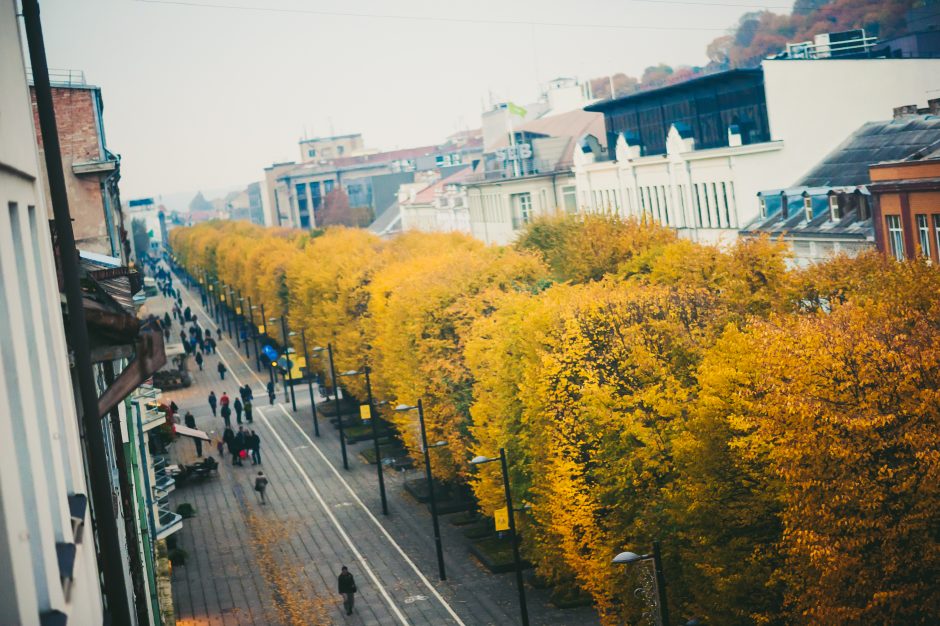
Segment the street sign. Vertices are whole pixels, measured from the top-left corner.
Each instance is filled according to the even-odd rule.
[[[508,508],[504,507],[494,511],[495,531],[502,531],[509,530],[509,519]]]

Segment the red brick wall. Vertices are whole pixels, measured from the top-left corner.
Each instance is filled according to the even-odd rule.
[[[96,108],[96,94],[93,88],[69,88],[53,87],[52,92],[70,211],[73,219],[73,228],[78,248],[111,255],[104,205],[99,177],[92,175],[76,176],[72,171],[72,164],[100,160],[103,156],[100,146]],[[35,90],[31,87],[30,91],[44,187],[48,198],[48,182],[43,155],[44,148],[39,128],[38,111],[36,104]],[[48,201],[49,219],[52,219],[52,203]]]

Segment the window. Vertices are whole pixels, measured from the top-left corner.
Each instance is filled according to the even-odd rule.
[[[807,221],[812,220],[813,216],[812,198],[809,196],[805,196],[803,201],[804,207],[805,217]]]
[[[916,217],[920,250],[921,255],[931,259],[930,242],[930,232],[927,215],[919,214]]]
[[[705,203],[705,213],[707,217],[707,225],[709,228],[712,227],[712,218],[711,207],[709,203],[708,192],[708,184],[703,182],[702,187],[702,193],[704,197]]]
[[[296,184],[295,189],[298,215],[299,225],[302,228],[310,228],[307,194],[307,184]]]
[[[669,225],[670,223],[669,213],[668,196],[668,190],[664,186],[660,186],[660,191],[662,195],[663,219],[663,224]]]
[[[345,150],[344,146],[337,146],[337,153],[340,157],[341,156],[343,155]]]
[[[939,255],[940,253],[940,214],[933,214],[932,218],[933,222],[934,232],[935,236],[934,237],[935,242]],[[940,261],[940,257],[936,260]]]
[[[323,182],[323,192],[325,196],[329,194],[334,190],[335,181],[331,180],[327,180]]]
[[[830,219],[834,221],[840,220],[842,217],[838,194],[832,193],[829,197],[829,201]]]
[[[722,182],[721,185],[722,194],[725,211],[726,223],[730,229],[731,225],[732,227],[732,222],[730,214],[730,204],[726,184],[725,182]]]
[[[316,150],[314,149],[310,149],[307,151],[308,157],[312,158],[316,156]]]
[[[890,250],[895,259],[903,261],[905,257],[903,243],[903,232],[900,220],[900,216],[896,215],[887,215],[885,217],[888,235],[888,242],[890,246]]]
[[[760,214],[761,218],[767,218],[767,204],[765,198],[761,197],[759,199]]]
[[[697,213],[697,227],[703,227],[704,224],[703,219],[699,194],[699,186],[697,183],[693,185],[693,197],[694,203]]]
[[[513,228],[518,229],[531,221],[532,215],[532,204],[531,193],[525,193],[513,194],[510,196],[513,209]]]
[[[711,183],[712,199],[715,210],[715,224],[718,228],[722,227],[721,212],[719,205],[718,199],[717,188],[716,183]],[[726,228],[729,225],[725,224]]]

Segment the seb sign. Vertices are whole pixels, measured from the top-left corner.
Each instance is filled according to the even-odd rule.
[[[498,159],[502,161],[507,161],[521,159],[527,159],[532,157],[532,152],[531,145],[527,143],[522,143],[497,149],[495,153]]]

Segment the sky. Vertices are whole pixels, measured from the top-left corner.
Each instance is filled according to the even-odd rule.
[[[49,67],[84,70],[87,82],[102,87],[107,145],[122,157],[122,198],[158,197],[238,187],[262,179],[265,165],[299,159],[299,138],[360,132],[368,148],[385,149],[440,143],[454,131],[479,127],[481,111],[491,101],[532,102],[549,80],[564,75],[584,79],[619,72],[640,76],[644,68],[658,63],[700,65],[706,63],[705,45],[734,24],[743,13],[764,6],[783,13],[782,0],[479,0],[464,2],[413,0],[43,0],[41,10]]]

